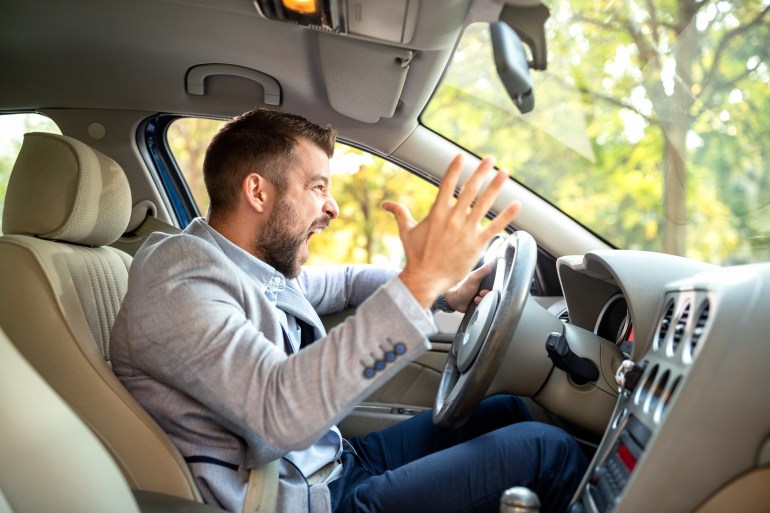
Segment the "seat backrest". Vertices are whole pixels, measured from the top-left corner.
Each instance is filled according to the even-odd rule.
[[[0,325],[22,354],[91,429],[109,451],[133,489],[160,493],[200,501],[200,495],[187,465],[160,428],[123,387],[109,367],[109,332],[126,291],[131,256],[106,246],[117,240],[126,228],[131,210],[130,188],[122,169],[111,159],[77,140],[52,134],[33,133],[26,135],[8,184],[2,222],[4,236],[0,236]]]
[[[16,513],[108,511],[123,513],[138,513],[140,509],[123,476],[103,447],[88,429],[24,359],[0,329],[0,418],[4,419],[0,424],[0,510]]]

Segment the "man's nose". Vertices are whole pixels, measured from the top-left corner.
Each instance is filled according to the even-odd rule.
[[[324,206],[324,213],[331,219],[335,219],[339,217],[339,208],[337,203],[333,197],[330,195]]]

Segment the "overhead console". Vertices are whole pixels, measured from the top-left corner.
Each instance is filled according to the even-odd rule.
[[[267,19],[299,25],[310,29],[353,39],[361,39],[388,45],[406,47],[415,50],[428,51],[453,47],[471,6],[471,0],[457,0],[450,2],[441,0],[252,0],[258,14]],[[497,5],[498,13],[502,7]]]
[[[300,24],[314,29],[343,34],[348,34],[395,43],[406,44],[411,42],[417,22],[418,0],[345,0],[341,1],[307,0],[255,0],[254,3],[260,14],[269,19]]]
[[[454,0],[450,2],[441,0],[252,0],[256,12],[265,19],[296,25],[318,32],[319,61],[330,105],[336,111],[358,121],[375,124],[382,118],[393,118],[400,102],[411,108],[421,109],[427,99],[425,84],[439,80],[463,27],[467,24],[478,21],[494,22],[493,41],[498,72],[517,106],[525,113],[535,106],[528,68],[546,69],[546,53],[544,25],[550,11],[537,0]],[[418,96],[410,98],[406,83],[412,62],[431,62],[424,57],[432,52],[442,65],[423,69],[416,90]],[[530,46],[532,59],[528,62],[521,40]]]
[[[252,0],[257,12],[267,19],[299,25],[318,32],[319,61],[330,105],[338,112],[350,118],[368,123],[375,123],[382,118],[392,118],[402,96],[410,64],[417,52],[439,50],[447,55],[461,29],[470,5],[470,0],[465,0],[449,3],[430,0]]]

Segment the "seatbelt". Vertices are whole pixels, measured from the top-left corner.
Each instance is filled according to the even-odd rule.
[[[279,472],[279,464],[280,460],[274,460],[259,467],[251,469],[242,513],[274,513],[276,508],[278,490]]]
[[[140,225],[130,231],[125,233],[116,241],[111,246],[133,256],[138,250],[151,233],[158,232],[173,234],[181,233],[182,230],[177,227],[164,222],[160,220],[148,213]]]
[[[274,513],[276,509],[279,477],[279,460],[274,460],[261,466],[250,470],[249,477],[243,509],[243,513]],[[158,232],[173,234],[180,234],[182,230],[177,227],[161,221],[148,212],[146,216],[139,226],[121,236],[112,246],[133,256],[151,233]],[[191,457],[187,463],[203,463],[218,464],[232,469],[232,464],[202,457]]]

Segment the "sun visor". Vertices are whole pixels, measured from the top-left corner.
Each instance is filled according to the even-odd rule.
[[[329,103],[338,112],[353,119],[370,123],[376,122],[382,117],[389,118],[393,116],[402,92],[411,59],[414,55],[414,51],[323,33],[318,33],[319,41],[320,61]]]

